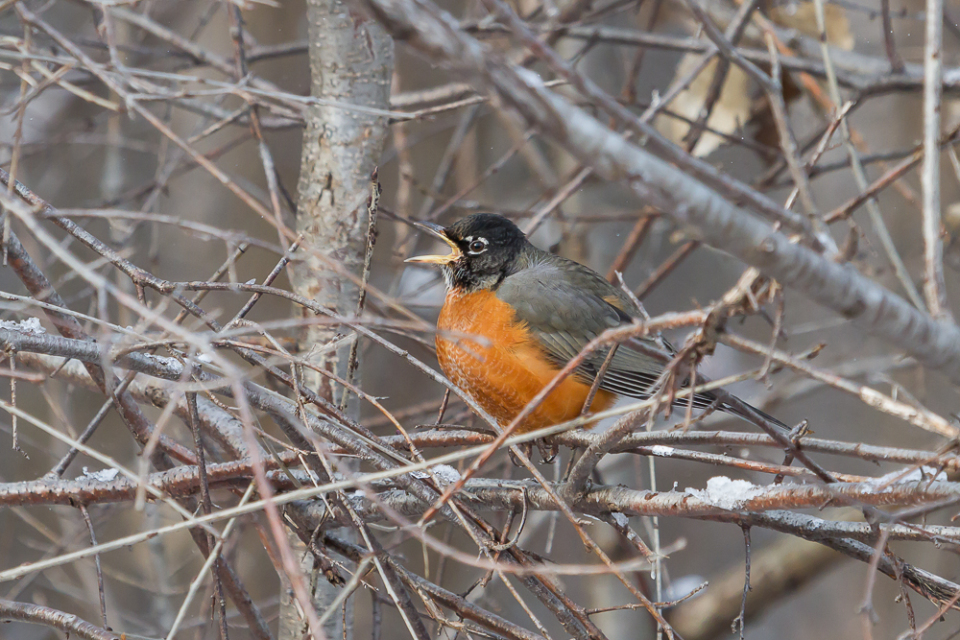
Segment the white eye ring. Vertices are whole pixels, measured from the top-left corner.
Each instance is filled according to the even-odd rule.
[[[487,250],[488,243],[487,239],[480,237],[475,239],[471,237],[468,237],[468,253],[472,255],[477,255],[482,253]]]

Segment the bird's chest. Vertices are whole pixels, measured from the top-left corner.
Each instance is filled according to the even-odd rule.
[[[516,405],[527,399],[529,391],[516,388],[519,381],[529,376],[526,353],[531,341],[524,325],[516,322],[512,308],[488,291],[466,293],[451,291],[447,296],[438,321],[438,333],[436,337],[437,354],[441,368],[450,380],[469,393],[490,413],[500,421],[513,417],[505,414],[514,412]]]
[[[556,366],[547,360],[525,324],[516,320],[513,309],[490,292],[462,293],[454,291],[448,294],[438,322],[436,342],[439,364],[448,378],[465,391],[503,426],[509,424],[553,378],[557,370]],[[571,377],[563,381],[525,420],[519,431],[525,431],[551,425],[577,416],[583,404],[587,387]]]
[[[516,321],[513,309],[490,291],[483,291],[467,293],[454,290],[448,293],[438,320],[439,332],[452,335],[439,335],[437,341],[446,343],[459,341],[473,343],[481,350],[495,345],[508,348],[529,340],[524,326]]]
[[[458,384],[466,381],[459,379],[486,377],[497,374],[491,367],[497,367],[499,360],[516,355],[517,348],[529,344],[530,340],[524,325],[516,322],[513,309],[489,291],[465,293],[454,290],[448,293],[438,320],[436,343],[440,364],[446,374]],[[466,388],[472,385],[462,384]]]

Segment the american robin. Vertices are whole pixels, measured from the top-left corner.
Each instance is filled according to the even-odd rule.
[[[642,314],[635,302],[593,270],[575,262],[537,249],[511,220],[496,214],[473,214],[445,228],[429,222],[416,225],[444,241],[453,250],[447,255],[423,255],[406,261],[439,265],[448,291],[437,324],[436,349],[442,372],[503,426],[507,426],[571,359],[605,330],[632,322]],[[595,412],[608,408],[618,396],[647,399],[674,353],[667,343],[650,338],[635,338],[617,347],[589,409]],[[609,351],[602,349],[593,353],[534,409],[517,430],[527,432],[565,422],[579,416]],[[715,393],[695,393],[692,405],[703,410],[711,405],[755,423],[758,415],[783,429],[786,425],[724,392]],[[677,399],[678,406],[685,406],[689,399]]]

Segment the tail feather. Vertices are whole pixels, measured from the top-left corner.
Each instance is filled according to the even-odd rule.
[[[769,428],[775,428],[786,434],[792,432],[790,426],[722,389],[695,393],[691,401],[689,396],[675,399],[673,403],[679,410],[692,404],[695,409],[704,410],[715,408],[737,417],[765,431],[764,424]],[[651,396],[650,391],[661,382],[659,374],[637,371],[607,370],[599,388],[621,395],[645,400]],[[584,365],[585,377],[591,384],[600,366]],[[709,382],[702,376],[698,376],[698,382]],[[682,386],[689,386],[689,379]]]
[[[771,426],[776,428],[785,434],[789,434],[792,430],[790,426],[773,416],[728,393],[724,393],[722,399],[721,409],[729,414],[734,415],[766,431],[765,426],[769,427]]]
[[[706,409],[710,407],[715,407],[724,412],[737,417],[765,431],[764,424],[769,427],[773,427],[786,434],[792,431],[791,427],[775,417],[753,406],[721,388],[711,391],[694,394],[693,407],[700,409]],[[675,406],[684,407],[689,403],[689,398],[683,398],[675,401]]]

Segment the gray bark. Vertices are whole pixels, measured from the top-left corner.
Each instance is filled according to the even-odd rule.
[[[348,108],[314,105],[307,111],[298,190],[297,230],[304,238],[293,269],[293,288],[298,293],[346,316],[356,313],[359,290],[340,270],[360,277],[366,246],[368,219],[366,200],[370,192],[370,176],[380,159],[387,128],[386,118]],[[393,73],[393,42],[380,26],[337,0],[307,0],[311,93],[312,97],[389,110],[390,81]],[[280,639],[289,640],[302,637],[304,625],[286,588],[282,596]],[[338,329],[313,325],[305,329],[301,338],[303,353],[341,338]],[[322,352],[313,360],[321,367],[347,378],[349,345],[331,352]],[[326,398],[340,405],[343,392],[325,379],[305,372],[305,381]],[[338,593],[321,575],[316,580],[314,605],[321,614]],[[348,608],[346,636],[342,627],[344,617],[336,613],[328,618],[324,631],[328,638],[351,637],[352,610]],[[290,541],[304,557],[303,569],[308,575],[313,572],[313,562],[293,535]],[[346,411],[356,412],[355,403],[349,403]]]

